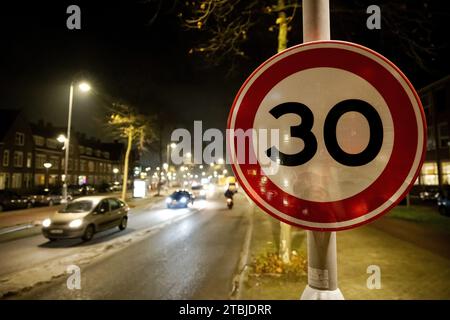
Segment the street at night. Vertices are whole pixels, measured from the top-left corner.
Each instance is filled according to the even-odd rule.
[[[434,304],[422,308],[418,300],[450,301],[450,77],[449,6],[445,1],[294,0],[126,0],[109,0],[12,3],[2,9],[0,17],[2,40],[0,83],[0,303],[18,312],[60,309],[52,318],[67,308],[81,316],[89,302],[96,313],[106,309],[123,318],[129,309],[147,308],[167,318],[277,318],[313,306],[320,316],[335,315],[334,308],[317,308],[310,300],[366,300],[363,310],[384,310],[383,300],[407,300],[402,309],[434,309]]]

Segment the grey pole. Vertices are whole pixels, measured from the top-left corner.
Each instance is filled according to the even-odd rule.
[[[338,287],[337,274],[336,232],[307,231],[308,255],[308,283],[301,297],[302,300],[342,300],[344,298]],[[303,0],[303,41],[330,40],[330,23],[329,0]]]
[[[67,183],[68,177],[68,171],[69,153],[70,143],[71,121],[72,116],[73,96],[73,92],[74,90],[73,85],[73,81],[70,86],[69,102],[68,121],[67,131],[67,135],[65,143],[65,151],[64,172],[63,194],[63,202],[66,203],[68,202],[68,187]]]

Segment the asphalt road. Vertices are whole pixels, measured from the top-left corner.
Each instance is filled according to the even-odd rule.
[[[38,285],[23,293],[10,297],[16,299],[228,299],[231,292],[232,286],[249,221],[246,215],[248,206],[245,198],[241,195],[237,196],[235,208],[227,210],[222,194],[218,194],[205,201],[199,201],[188,209],[166,210],[162,201],[149,208],[144,206],[138,209],[130,216],[128,228],[123,232],[113,230],[98,234],[90,243],[82,243],[77,240],[67,240],[50,243],[40,235],[8,242],[0,244],[1,259],[0,264],[0,275],[10,273],[48,260],[76,253],[84,247],[119,237],[124,237],[145,228],[160,225],[164,222],[179,217],[177,221],[165,226],[141,240],[111,255],[82,267],[81,272],[81,290],[68,290],[66,283],[68,276],[60,277],[47,284]]]

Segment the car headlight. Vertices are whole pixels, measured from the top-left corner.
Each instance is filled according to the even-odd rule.
[[[186,203],[187,202],[187,198],[186,197],[182,197],[180,200],[181,203]]]
[[[167,197],[165,201],[167,202],[165,203],[169,203],[173,200],[169,197],[168,198]]]
[[[48,217],[47,219],[43,220],[42,225],[44,227],[49,227],[51,225],[51,221]]]
[[[75,220],[74,220],[69,223],[69,227],[72,228],[77,228],[81,226],[82,224],[82,219],[77,219]]]

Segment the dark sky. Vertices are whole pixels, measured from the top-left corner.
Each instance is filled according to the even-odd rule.
[[[22,108],[32,120],[44,119],[58,125],[66,124],[69,86],[72,77],[81,74],[88,78],[95,90],[93,94],[75,96],[74,123],[77,130],[96,135],[101,135],[100,122],[105,113],[100,101],[106,96],[126,101],[149,113],[164,112],[166,119],[171,119],[168,127],[191,127],[194,120],[204,120],[204,127],[225,128],[228,111],[240,85],[256,66],[275,53],[276,45],[276,32],[267,32],[268,28],[273,21],[273,16],[261,21],[261,25],[250,30],[251,41],[245,45],[250,57],[238,64],[235,73],[229,76],[230,65],[226,62],[218,68],[207,64],[201,59],[188,54],[189,49],[197,43],[198,35],[183,29],[177,16],[183,2],[171,0],[162,0],[161,10],[153,21],[157,8],[158,0],[86,1],[26,1],[7,6],[2,3],[0,18],[1,45],[0,62],[0,108]],[[401,68],[418,88],[449,73],[448,27],[449,11],[444,5],[447,1],[357,1],[331,0],[332,8],[331,22],[332,38],[358,42],[384,54]],[[410,18],[414,21],[416,14],[430,8],[433,13],[427,21],[431,36],[430,41],[442,47],[432,56],[426,58],[429,71],[420,70],[396,40],[396,30],[407,30],[406,37],[421,38],[421,27],[409,26]],[[370,31],[365,27],[366,5],[379,3],[384,13],[400,23],[378,31]],[[68,30],[66,26],[66,7],[71,4],[78,4],[81,8],[82,30]],[[301,13],[297,13],[296,18],[293,22],[289,45],[301,43]],[[400,10],[395,12],[388,7],[383,7],[385,3],[395,3]],[[346,12],[340,8],[350,9],[354,12]]]

